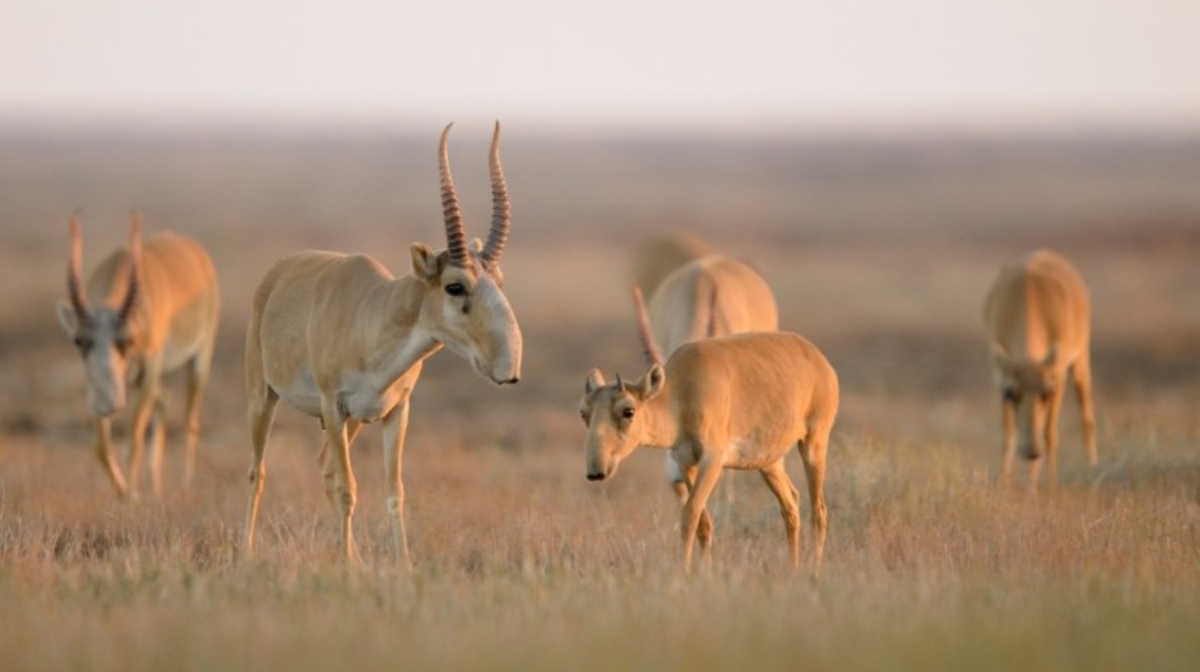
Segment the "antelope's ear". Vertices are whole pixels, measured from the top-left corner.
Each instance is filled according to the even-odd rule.
[[[79,328],[79,319],[74,309],[68,301],[64,300],[59,300],[56,304],[56,313],[58,320],[68,337],[74,338]]]
[[[652,398],[661,392],[665,382],[665,372],[661,364],[654,363],[650,367],[637,384],[642,399],[647,400]]]
[[[414,243],[411,248],[413,274],[419,278],[427,282],[435,282],[438,276],[438,255],[426,246],[420,243]]]
[[[585,383],[585,393],[589,395],[601,387],[605,384],[605,380],[601,372],[597,369],[592,369],[588,374]]]

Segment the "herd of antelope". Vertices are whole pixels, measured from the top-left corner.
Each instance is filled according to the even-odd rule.
[[[510,201],[501,163],[497,122],[489,154],[493,214],[486,240],[468,243],[447,153],[448,125],[441,134],[438,155],[446,250],[412,244],[410,273],[398,278],[371,256],[319,251],[298,252],[269,266],[256,291],[244,347],[252,460],[243,545],[246,552],[253,550],[255,524],[266,478],[265,447],[279,400],[319,420],[325,436],[320,458],[327,496],[339,519],[341,553],[356,558],[351,522],[357,497],[349,450],[364,423],[382,423],[387,505],[397,562],[411,564],[405,532],[402,458],[412,393],[426,358],[447,346],[495,384],[517,383],[521,371],[522,333],[504,290],[500,264],[510,229]],[[750,267],[691,238],[663,238],[640,258],[632,296],[647,367],[638,379],[608,381],[598,369],[587,373],[580,411],[585,427],[586,478],[594,482],[613,477],[623,459],[640,447],[666,450],[668,479],[680,502],[684,566],[691,569],[695,543],[710,558],[714,528],[706,503],[724,469],[757,470],[780,504],[793,568],[800,565],[800,497],[783,464],[793,445],[804,463],[814,534],[812,573],[820,569],[827,524],[823,490],[827,449],[839,402],[838,374],[817,347],[798,334],[778,331],[778,307],[768,283]],[[137,497],[145,447],[149,441],[151,491],[160,495],[165,419],[161,393],[162,374],[182,368],[186,375],[185,482],[191,479],[199,433],[199,410],[213,355],[220,300],[213,264],[199,243],[167,231],[142,238],[142,217],[134,213],[128,245],[105,256],[84,284],[82,277],[82,237],[78,213],[69,220],[68,298],[58,304],[58,319],[85,361],[88,405],[95,417],[95,450],[120,499]],[[1030,485],[1037,486],[1043,455],[1055,479],[1058,415],[1069,376],[1079,397],[1089,463],[1096,464],[1089,349],[1089,301],[1084,281],[1068,260],[1040,249],[1005,264],[985,298],[984,317],[1001,404],[1004,431],[1002,481],[1009,482],[1016,451],[1030,461]],[[124,472],[112,449],[111,418],[130,404],[128,457]]]

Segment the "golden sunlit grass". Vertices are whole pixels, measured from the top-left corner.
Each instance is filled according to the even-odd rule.
[[[1023,669],[1189,669],[1200,660],[1200,509],[1194,435],[1150,445],[1114,435],[1105,463],[1133,462],[1163,473],[1099,479],[1072,459],[1060,487],[1030,495],[996,488],[990,462],[961,445],[896,443],[874,434],[850,431],[836,435],[829,488],[831,528],[825,573],[817,583],[787,570],[781,520],[765,488],[747,479],[717,513],[717,547],[713,564],[690,578],[679,573],[675,509],[660,478],[658,455],[639,455],[610,487],[588,487],[579,453],[546,449],[513,456],[493,447],[455,448],[435,455],[428,445],[414,446],[409,459],[410,524],[417,569],[406,575],[392,565],[377,476],[364,463],[378,454],[359,454],[363,494],[358,520],[364,562],[345,569],[330,546],[335,536],[309,455],[278,453],[265,498],[262,549],[251,559],[236,557],[243,489],[227,487],[129,506],[111,503],[98,474],[83,472],[86,508],[71,499],[81,496],[32,476],[29,483],[6,480],[0,542],[0,641],[8,669],[259,669],[264,668],[669,669],[730,667]],[[41,447],[20,458],[6,450],[3,474],[47,473],[80,456]]]

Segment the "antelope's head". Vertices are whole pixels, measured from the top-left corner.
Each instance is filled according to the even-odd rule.
[[[603,480],[613,475],[621,461],[646,441],[649,435],[647,403],[662,392],[666,379],[662,356],[654,341],[644,300],[639,285],[633,286],[633,296],[638,319],[639,333],[644,355],[650,367],[637,382],[631,384],[623,381],[618,374],[614,383],[607,383],[599,369],[593,369],[586,378],[580,414],[587,428],[586,443],[587,479],[591,481]]]
[[[443,130],[439,150],[439,165],[447,249],[439,254],[420,244],[412,246],[413,273],[426,282],[427,294],[422,309],[434,338],[471,363],[476,371],[499,384],[514,383],[519,380],[522,351],[522,335],[514,313],[503,290],[503,276],[499,263],[508,237],[510,210],[507,188],[499,157],[500,125],[496,123],[489,160],[493,206],[492,220],[486,244],[477,240],[468,246],[448,159],[447,137],[451,124]]]
[[[1052,346],[1041,360],[1013,357],[1002,346],[995,346],[994,353],[996,378],[1004,403],[1012,408],[1017,422],[1019,452],[1027,459],[1038,459],[1045,449],[1048,410],[1062,377],[1056,364],[1057,356],[1056,349]]]
[[[587,429],[586,450],[587,479],[591,481],[605,480],[615,474],[620,462],[646,441],[648,430],[647,403],[662,391],[666,379],[663,367],[656,363],[635,383],[627,383],[618,375],[615,382],[607,383],[599,370],[592,370],[586,378],[580,410],[581,417]]]
[[[131,320],[139,305],[139,273],[141,250],[141,217],[136,212],[133,217],[129,245],[119,264],[124,267],[124,288],[115,304],[103,303],[92,307],[81,287],[82,243],[78,212],[70,219],[70,253],[67,282],[68,300],[58,302],[57,311],[60,324],[75,344],[84,360],[88,379],[87,398],[89,406],[96,415],[107,416],[122,409],[126,402],[126,373],[135,345]],[[119,281],[114,280],[114,291]]]

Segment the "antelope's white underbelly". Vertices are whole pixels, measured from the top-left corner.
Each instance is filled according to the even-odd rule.
[[[771,450],[763,446],[758,442],[745,438],[735,438],[728,445],[724,453],[724,468],[744,470],[757,470],[762,469],[776,462],[780,456],[778,451]]]
[[[381,419],[393,410],[404,397],[405,393],[411,391],[412,383],[404,378],[388,384],[364,373],[354,373],[346,376],[336,393],[336,402],[342,416],[364,422],[373,422]],[[311,372],[306,371],[285,384],[278,384],[272,381],[267,382],[287,404],[306,414],[318,417],[322,417],[322,395]]]
[[[276,392],[283,401],[303,413],[317,417],[321,417],[321,395],[311,374],[306,372],[305,374],[285,385],[278,385],[271,381],[267,382]]]

